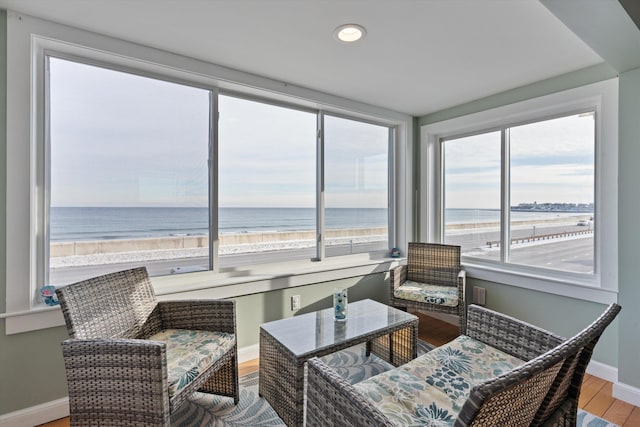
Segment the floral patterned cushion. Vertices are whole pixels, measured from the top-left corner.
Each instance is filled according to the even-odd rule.
[[[169,395],[171,398],[213,364],[235,344],[235,335],[227,333],[196,330],[167,329],[148,338],[149,340],[162,341],[166,342]]]
[[[358,383],[353,386],[368,399],[396,425],[411,426],[452,426],[468,396],[472,387],[511,370],[525,362],[467,336],[460,336],[452,342],[437,348],[406,364]]]
[[[452,307],[458,306],[458,290],[457,286],[434,285],[406,280],[401,286],[394,290],[394,297],[407,300],[437,304]]]

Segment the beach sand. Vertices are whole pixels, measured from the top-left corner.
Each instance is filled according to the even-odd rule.
[[[107,264],[207,257],[209,249],[209,239],[205,236],[169,236],[160,238],[126,239],[91,241],[63,242],[52,242],[50,249],[50,268],[54,269]],[[314,248],[316,243],[315,231],[294,232],[246,233],[224,235],[220,236],[219,254],[223,256],[227,255],[257,253],[270,251]],[[326,246],[353,245],[376,242],[383,242],[387,241],[386,228],[375,228],[371,229],[327,230]]]
[[[121,239],[90,241],[52,242],[50,248],[50,269],[60,269],[108,264],[208,257],[209,240],[207,236],[168,236],[156,238]],[[219,247],[219,256],[314,248],[316,241],[316,231],[299,231],[225,234],[220,236]],[[387,228],[375,228],[327,230],[325,242],[327,246],[353,245],[387,241]],[[467,241],[477,240],[479,233],[486,242],[498,238],[499,222],[494,222],[470,224],[451,224],[446,227],[447,240],[454,239],[450,243],[465,246]],[[560,232],[570,227],[575,228],[580,219],[589,219],[590,215],[577,215],[573,217],[560,217],[546,220],[526,221],[514,221],[511,228],[525,234],[535,226],[541,232]]]

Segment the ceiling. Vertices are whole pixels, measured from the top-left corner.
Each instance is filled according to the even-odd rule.
[[[538,0],[153,0],[0,0],[0,7],[191,57],[284,82],[417,116],[421,116],[504,91],[601,63],[603,59],[571,31]],[[357,23],[367,28],[367,35],[361,42],[350,44],[340,43],[333,38],[334,29],[344,23]]]

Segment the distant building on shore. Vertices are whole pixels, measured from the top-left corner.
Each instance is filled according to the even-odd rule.
[[[594,203],[583,203],[579,204],[573,203],[543,203],[539,204],[536,202],[531,203],[521,203],[516,206],[511,207],[511,211],[530,212],[565,212],[588,213],[594,213]]]

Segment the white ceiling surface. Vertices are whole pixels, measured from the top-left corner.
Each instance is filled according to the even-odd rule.
[[[417,116],[423,115],[603,62],[600,57],[536,0],[198,0],[0,0],[0,7],[172,52],[296,85]],[[334,29],[344,23],[358,23],[367,28],[367,36],[360,43],[346,44],[336,41],[333,36]]]

